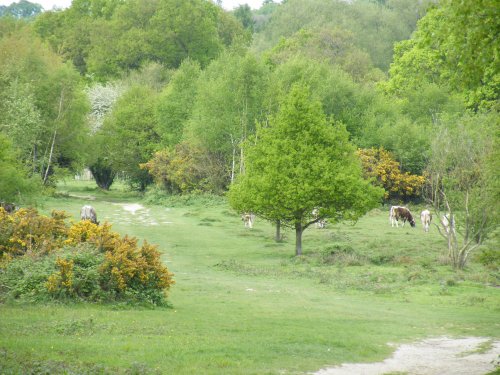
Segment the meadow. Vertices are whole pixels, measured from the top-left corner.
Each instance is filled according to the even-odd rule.
[[[388,206],[373,210],[355,224],[327,225],[326,229],[309,228],[303,233],[304,256],[294,257],[294,232],[285,229],[283,242],[274,242],[274,226],[257,218],[253,229],[244,228],[239,216],[220,198],[165,199],[161,204],[154,204],[121,185],[114,185],[110,192],[97,191],[90,182],[68,181],[59,185],[57,195],[44,201],[39,210],[47,214],[53,209],[64,209],[77,221],[81,206],[86,203],[95,206],[100,222],[109,221],[119,233],[132,235],[159,245],[163,260],[174,274],[176,282],[169,295],[170,307],[152,308],[122,304],[31,304],[12,301],[0,305],[0,373],[141,374],[301,374],[344,362],[366,362],[383,360],[395,349],[387,343],[403,343],[423,338],[447,335],[451,337],[482,336],[496,339],[500,338],[500,291],[497,271],[482,265],[474,257],[464,271],[453,271],[446,259],[446,244],[433,227],[429,233],[424,233],[419,222],[416,228],[391,228],[388,219]]]

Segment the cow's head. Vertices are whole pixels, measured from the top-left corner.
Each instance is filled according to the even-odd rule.
[[[409,222],[411,226],[411,227],[415,227],[416,225],[415,221],[412,217],[409,221]]]

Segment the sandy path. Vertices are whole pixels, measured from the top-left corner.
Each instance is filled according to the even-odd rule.
[[[455,339],[441,337],[428,339],[411,344],[403,344],[394,352],[393,356],[381,362],[375,363],[353,364],[344,364],[336,367],[326,368],[314,373],[316,375],[379,375],[391,373],[414,375],[483,375],[494,370],[500,359],[500,341],[491,342],[488,338],[474,337]],[[480,351],[481,344],[485,345],[486,350]]]

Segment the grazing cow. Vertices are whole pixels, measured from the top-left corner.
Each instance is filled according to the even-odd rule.
[[[96,212],[94,208],[93,207],[89,205],[86,205],[82,207],[81,212],[81,220],[88,220],[92,222],[93,223],[98,225],[99,223],[97,220]]]
[[[316,208],[312,211],[313,219],[318,221],[315,222],[316,229],[317,228],[321,229],[325,228],[326,224],[326,220],[324,219],[319,219],[319,210],[320,209]]]
[[[255,219],[255,215],[252,213],[243,213],[241,216],[242,220],[244,223],[245,228],[253,228],[253,223]]]
[[[391,225],[393,228],[395,223],[396,227],[399,227],[398,223],[400,219],[401,219],[403,223],[402,225],[404,228],[404,224],[408,221],[412,227],[415,227],[415,221],[409,209],[405,207],[397,206],[391,206],[389,219],[390,218]]]
[[[0,202],[0,207],[1,207],[8,213],[13,213],[16,209],[16,208],[15,204],[11,203],[4,202]]]
[[[426,209],[422,211],[420,216],[421,218],[422,225],[424,229],[425,233],[429,231],[430,224],[432,220],[432,215],[430,211]]]

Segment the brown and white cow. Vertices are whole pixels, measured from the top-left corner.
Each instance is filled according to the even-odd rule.
[[[95,209],[91,206],[90,205],[86,205],[82,207],[80,214],[81,220],[88,220],[95,224],[99,224],[98,220],[97,222],[97,217]]]
[[[242,220],[244,223],[245,228],[253,228],[253,224],[255,219],[255,215],[252,213],[243,213],[241,216]]]
[[[432,220],[432,216],[431,212],[427,209],[422,211],[420,216],[421,218],[422,225],[425,232],[428,232],[429,230],[430,224]]]
[[[415,221],[409,209],[405,207],[399,206],[392,206],[391,205],[389,219],[390,217],[391,226],[394,227],[394,226],[399,227],[398,223],[400,219],[402,221],[402,225],[404,228],[404,224],[408,221],[412,227],[415,227]]]

